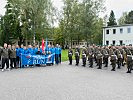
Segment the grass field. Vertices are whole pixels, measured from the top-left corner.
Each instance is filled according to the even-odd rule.
[[[62,59],[63,63],[64,61],[68,61],[68,50],[62,50]],[[73,58],[74,60],[74,56],[73,54]]]
[[[63,63],[64,61],[68,61],[68,50],[62,50],[62,59]]]

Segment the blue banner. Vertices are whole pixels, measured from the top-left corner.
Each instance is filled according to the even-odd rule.
[[[26,54],[22,54],[21,57],[21,63],[22,61],[21,66],[24,65],[30,65],[43,64],[49,64],[54,63],[54,59],[53,58],[55,54],[47,55],[32,55]]]

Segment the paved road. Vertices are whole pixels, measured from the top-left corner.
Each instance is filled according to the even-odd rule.
[[[133,100],[133,74],[127,74],[125,68],[120,69],[115,72],[111,72],[110,70],[111,68],[100,70],[99,70],[95,68],[91,69],[87,67],[83,67],[79,66],[79,67],[74,66],[70,66],[65,62],[58,66],[53,66],[34,68],[30,68],[13,70],[9,72],[8,71],[4,72],[0,72],[0,100]]]

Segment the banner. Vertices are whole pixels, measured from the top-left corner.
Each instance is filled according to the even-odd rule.
[[[22,54],[21,57],[21,63],[22,61],[21,66],[24,65],[30,65],[43,64],[49,64],[54,63],[54,59],[53,58],[55,54],[47,55],[32,55],[26,54]]]

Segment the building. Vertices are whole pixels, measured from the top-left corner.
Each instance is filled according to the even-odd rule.
[[[133,45],[133,24],[129,24],[125,25],[121,25],[111,26],[103,27],[103,45],[109,45],[107,46],[114,45]]]
[[[33,44],[33,40],[26,40],[22,43],[23,45],[28,46],[28,45],[35,45]],[[48,45],[54,45],[54,40],[53,39],[48,39],[47,43],[48,42]],[[19,44],[19,40],[16,39],[12,39],[12,42],[13,44],[18,45]],[[36,40],[36,45],[41,45],[42,44],[42,41],[38,41]],[[45,40],[44,41],[45,41]],[[45,43],[45,42],[44,43]]]
[[[78,41],[74,40],[72,42],[72,48],[76,48],[77,45],[79,48],[83,48],[84,46],[87,47],[87,42],[83,40],[79,41],[79,44]],[[71,43],[69,43],[69,46],[71,46]]]

